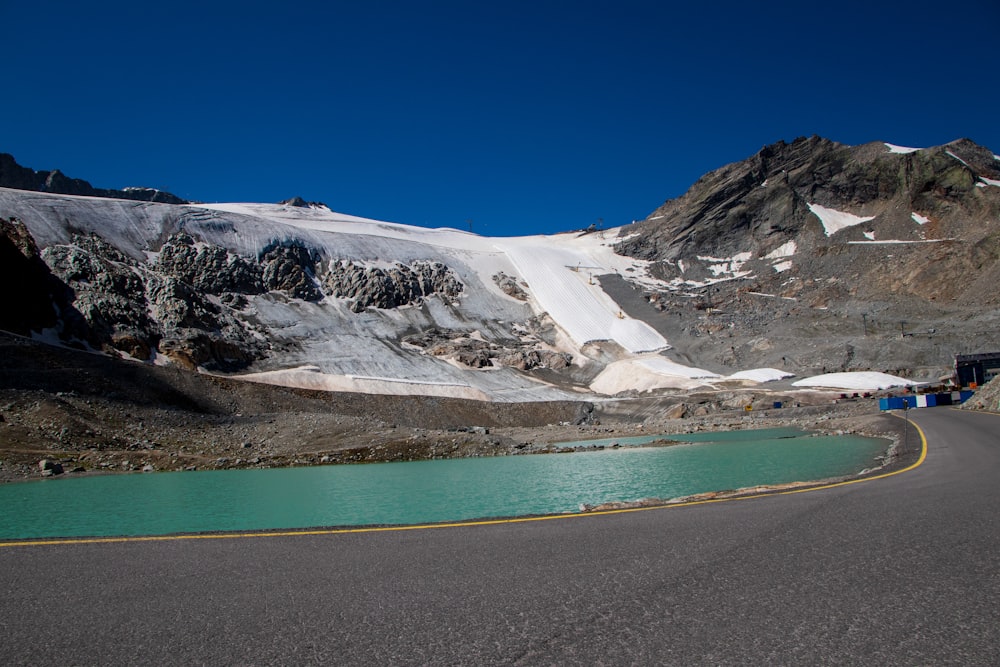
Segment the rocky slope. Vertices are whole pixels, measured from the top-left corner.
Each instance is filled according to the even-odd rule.
[[[668,284],[642,288],[642,299],[664,314],[660,326],[674,345],[706,367],[722,371],[747,363],[793,370],[816,366],[831,371],[879,369],[928,380],[948,371],[954,353],[1000,349],[997,309],[1000,279],[1000,158],[967,139],[920,151],[878,143],[852,147],[814,137],[764,147],[758,154],[705,175],[681,197],[666,202],[643,221],[622,229],[616,251],[652,262],[650,273]],[[633,316],[643,308],[633,304]]]
[[[19,165],[11,154],[0,153],[0,187],[33,191],[85,196],[178,204],[188,202],[170,193],[147,187],[130,187],[118,190],[95,188],[88,181],[68,177],[58,170],[38,171]]]

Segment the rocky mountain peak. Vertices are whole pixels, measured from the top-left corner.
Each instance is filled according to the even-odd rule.
[[[828,349],[829,366],[840,370],[877,365],[892,354],[879,351],[893,335],[915,345],[907,331],[935,331],[920,341],[918,358],[941,357],[941,340],[957,348],[974,343],[940,336],[943,331],[956,331],[955,318],[965,318],[967,304],[998,304],[1000,297],[990,286],[1000,281],[1000,164],[992,152],[965,138],[937,147],[918,149],[877,142],[851,147],[815,136],[767,145],[754,155],[706,174],[682,196],[665,202],[645,220],[623,229],[616,251],[651,262],[648,271],[667,285],[648,294],[659,310],[679,314],[671,341],[683,336],[725,333],[734,343],[715,355],[723,367],[751,357],[761,364],[789,362],[792,355],[776,353],[801,348],[788,334],[817,341],[810,349]],[[851,327],[828,320],[848,318]]]

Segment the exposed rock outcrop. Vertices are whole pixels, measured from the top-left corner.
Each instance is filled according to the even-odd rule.
[[[245,366],[265,351],[266,345],[256,337],[246,324],[187,282],[172,275],[163,275],[126,256],[96,235],[82,236],[76,235],[71,244],[49,246],[41,255],[56,276],[72,289],[74,306],[86,324],[85,341],[95,348],[121,351],[139,360],[149,360],[156,351],[190,367],[202,366],[219,369],[233,369]]]
[[[263,250],[259,260],[262,267],[262,274],[261,278],[264,288],[268,290],[281,290],[287,292],[291,297],[311,301],[317,301],[324,297],[318,286],[315,276],[316,272],[315,268],[320,261],[319,253],[307,247],[301,241],[283,241],[272,243]]]
[[[186,283],[197,290],[209,294],[220,295],[229,292],[241,294],[258,294],[264,291],[261,268],[257,264],[229,252],[222,247],[204,243],[196,243],[192,237],[184,233],[172,235],[161,248],[156,263],[157,269]]]
[[[408,266],[398,263],[386,268],[360,265],[352,261],[338,261],[331,263],[323,279],[324,288],[330,296],[352,300],[351,309],[355,312],[360,312],[370,307],[387,309],[420,303],[427,297],[438,295],[450,300],[460,295],[463,289],[462,283],[448,267],[439,262],[414,262]]]
[[[464,366],[477,369],[503,366],[525,371],[543,368],[558,370],[568,367],[572,362],[572,355],[542,348],[537,344],[516,341],[512,339],[502,343],[485,341],[477,332],[448,331],[434,328],[404,337],[402,343],[421,349],[426,354],[450,359]]]
[[[309,202],[298,196],[296,196],[289,199],[278,202],[281,205],[291,206],[301,208],[329,209],[323,202]]]
[[[87,342],[97,350],[106,346],[126,353],[138,359],[148,359],[162,334],[159,326],[149,315],[145,298],[145,284],[135,261],[125,256],[98,236],[73,236],[73,244],[51,246],[42,251],[42,257],[55,274],[73,290],[73,305],[82,315],[88,326]]]
[[[516,278],[508,275],[501,271],[491,276],[492,279],[505,294],[522,301],[527,301],[528,295],[519,283]]]

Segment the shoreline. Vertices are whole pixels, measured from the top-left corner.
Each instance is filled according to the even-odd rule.
[[[683,441],[662,440],[635,445],[606,444],[567,446],[571,443],[637,437],[649,437],[790,427],[821,435],[855,435],[890,440],[885,463],[875,470],[884,471],[906,452],[891,457],[891,451],[900,449],[902,426],[899,420],[885,414],[853,409],[831,409],[839,406],[828,406],[819,415],[791,416],[759,413],[751,418],[733,413],[709,415],[694,419],[673,419],[655,423],[591,425],[549,425],[538,427],[500,427],[471,433],[479,437],[467,439],[452,437],[461,433],[453,431],[417,433],[395,447],[384,445],[343,447],[326,451],[290,453],[260,458],[255,462],[252,458],[228,460],[203,456],[193,460],[209,463],[201,467],[196,463],[168,468],[138,469],[129,461],[137,458],[134,451],[104,451],[101,455],[112,460],[123,459],[125,463],[88,468],[77,464],[84,457],[71,455],[60,459],[52,450],[22,450],[21,454],[34,454],[61,464],[64,472],[44,477],[37,464],[25,463],[14,466],[4,462],[0,468],[0,484],[47,479],[66,479],[103,475],[231,469],[267,469],[327,465],[359,465],[378,463],[443,459],[569,453],[620,447],[655,447],[688,444]],[[172,457],[161,452],[160,456],[176,462],[179,457],[176,452]],[[535,435],[533,440],[524,440],[526,434]],[[8,453],[0,450],[0,458]]]

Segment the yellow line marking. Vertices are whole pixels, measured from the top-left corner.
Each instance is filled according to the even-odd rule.
[[[643,511],[668,509],[759,498],[776,495],[785,495],[816,491],[892,477],[915,469],[925,462],[927,451],[927,441],[923,430],[912,421],[908,421],[919,433],[921,441],[921,452],[917,461],[905,468],[879,475],[790,490],[766,492],[750,495],[706,499],[668,504],[587,512],[473,521],[411,525],[326,529],[246,532],[152,536],[126,536],[118,537],[49,539],[0,542],[0,548],[34,546],[103,544],[192,540],[204,540],[335,535],[347,534],[389,532],[497,525],[622,514]]]

